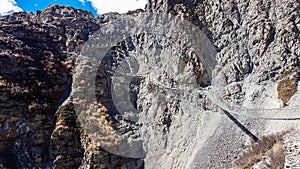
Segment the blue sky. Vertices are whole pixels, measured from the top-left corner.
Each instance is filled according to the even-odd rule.
[[[53,4],[57,4],[69,6],[73,6],[74,8],[83,9],[91,12],[96,16],[100,14],[106,13],[109,12],[115,12],[124,13],[129,11],[130,10],[134,10],[139,8],[143,9],[146,4],[149,0],[0,0],[0,15],[4,15],[9,14],[13,12],[26,11],[35,13],[37,9],[38,10],[42,10]]]
[[[73,6],[74,8],[78,8],[86,10],[91,12],[95,15],[97,15],[97,14],[96,10],[92,7],[91,2],[87,2],[83,3],[77,0],[16,0],[16,2],[19,7],[25,11],[32,12],[36,13],[36,10],[42,10],[48,7],[49,5],[54,4],[58,4],[68,6]]]

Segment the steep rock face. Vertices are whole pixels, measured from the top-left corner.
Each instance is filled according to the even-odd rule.
[[[36,15],[24,13],[17,13],[0,18],[0,32],[1,36],[0,40],[1,88],[1,141],[2,147],[10,147],[2,153],[4,166],[11,168],[45,168],[50,166],[52,162],[50,155],[51,134],[55,126],[55,112],[70,92],[70,87],[72,80],[72,66],[76,55],[71,52],[76,52],[82,43],[87,40],[89,34],[98,29],[99,25],[90,13],[68,7],[61,7],[55,5]],[[66,134],[65,137],[73,138]],[[55,132],[51,137],[55,137]],[[71,146],[81,146],[75,144]],[[55,140],[52,144],[56,145]],[[67,138],[60,138],[63,140]]]
[[[215,70],[215,75],[212,80],[212,87],[217,90],[213,93],[219,98],[221,102],[230,105],[237,105],[240,110],[244,110],[249,116],[244,117],[237,112],[238,120],[250,130],[254,131],[263,135],[270,132],[281,131],[287,130],[292,124],[296,128],[300,126],[294,121],[286,122],[264,120],[251,116],[254,112],[260,110],[261,113],[272,114],[272,109],[287,106],[295,112],[299,109],[299,101],[295,101],[299,96],[299,91],[297,92],[299,81],[299,48],[300,24],[299,1],[242,1],[236,0],[232,1],[180,0],[176,1],[162,0],[152,0],[146,7],[146,11],[157,11],[168,12],[175,15],[183,16],[202,30],[216,47],[218,65]],[[239,130],[235,130],[235,126],[231,126],[226,118],[222,118],[218,128],[209,140],[209,144],[198,152],[194,157],[194,161],[189,167],[194,168],[228,168],[235,165],[229,161],[234,161],[237,157],[236,155],[242,151],[238,145],[243,146],[244,134],[239,133]],[[280,111],[273,109],[280,114],[290,114],[284,110]],[[290,113],[291,117],[298,117],[297,113]],[[247,112],[246,109],[253,110]],[[173,165],[175,168],[179,166]]]
[[[215,85],[222,88],[226,87],[222,95],[232,101],[234,98],[238,98],[237,102],[244,100],[248,103],[260,97],[264,97],[265,93],[250,90],[249,86],[255,87],[267,81],[271,80],[277,82],[285,78],[289,78],[299,77],[299,21],[299,11],[300,5],[298,1],[240,1],[236,0],[232,1],[209,1],[197,0],[193,1],[185,0],[174,1],[152,0],[146,7],[148,10],[169,12],[175,15],[181,15],[199,27],[211,40],[215,46],[218,52],[217,57],[219,63],[220,69],[216,69],[217,73],[215,81]],[[267,87],[263,87],[259,90],[272,90]],[[235,88],[242,88],[237,93]],[[235,82],[245,82],[245,84],[237,83]],[[242,96],[247,93],[246,97]],[[255,95],[253,97],[248,95]]]
[[[0,75],[1,83],[1,147],[0,162],[4,167],[11,168],[80,168],[121,168],[139,168],[143,166],[143,161],[137,161],[136,159],[124,158],[110,153],[98,147],[91,148],[90,138],[86,137],[77,120],[77,116],[71,100],[67,101],[71,92],[71,88],[74,64],[84,42],[86,42],[91,34],[99,29],[101,24],[108,22],[101,18],[96,19],[91,13],[73,8],[54,5],[43,11],[38,11],[36,15],[25,13],[17,13],[0,18],[0,43],[1,51],[0,55],[1,71]]]
[[[94,118],[105,119],[107,114],[102,115],[89,108],[80,114],[82,122],[93,137],[93,141],[101,146],[105,143],[105,138],[109,139],[114,138],[116,132],[121,139],[121,152],[115,152],[123,155],[145,157],[145,168],[154,168],[158,165],[162,168],[184,168],[191,161],[185,159],[194,153],[195,141],[204,142],[212,132],[205,133],[200,131],[203,126],[211,127],[210,131],[214,131],[217,123],[205,122],[214,119],[219,121],[219,115],[212,112],[200,112],[205,101],[203,94],[196,89],[200,86],[206,86],[207,75],[200,56],[214,58],[215,50],[210,50],[211,44],[206,42],[207,38],[196,37],[199,41],[196,46],[200,50],[204,45],[209,54],[205,55],[201,52],[195,52],[186,36],[189,32],[189,28],[195,27],[185,22],[181,22],[167,15],[155,15],[145,16],[141,13],[133,17],[117,16],[99,30],[108,34],[103,38],[101,31],[98,35],[96,32],[87,44],[84,54],[76,68],[77,73],[72,88],[73,96],[77,103],[86,105],[85,100],[91,97],[86,97],[90,91],[91,86],[95,85],[97,101],[104,105],[108,110],[108,114],[113,124],[106,126],[107,132],[103,133],[101,123]],[[124,38],[109,48],[110,41],[101,43],[101,38],[110,40],[110,37],[116,36],[123,31],[129,31],[131,36]],[[145,29],[141,30],[137,27],[132,27],[131,23],[147,24]],[[161,19],[166,19],[161,27],[156,21]],[[108,47],[107,51],[101,52],[101,46]],[[200,31],[195,31],[198,36],[202,35]],[[114,144],[114,140],[109,144],[106,148]],[[84,60],[87,55],[91,60]],[[102,53],[106,54],[101,60]],[[115,132],[110,132],[113,127]],[[117,100],[124,97],[125,100]],[[180,41],[176,36],[181,37]],[[177,158],[172,160],[172,156]],[[83,97],[74,96],[82,95]]]
[[[74,110],[74,105],[71,103],[67,103],[69,104],[63,106],[58,110],[57,114],[57,118],[55,128],[51,135],[52,144],[50,146],[50,154],[52,155],[51,159],[53,159],[53,165],[52,163],[53,168],[77,168],[80,166],[84,151],[83,147],[81,145],[81,141],[80,137],[82,137],[82,132],[80,127],[76,121],[77,118],[76,113]]]

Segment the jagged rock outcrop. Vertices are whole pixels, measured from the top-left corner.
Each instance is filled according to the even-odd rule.
[[[238,111],[233,115],[225,111],[206,95],[202,87],[212,86],[216,98],[221,98],[222,103],[238,105],[242,109],[261,110],[270,112],[272,108],[281,108],[285,106],[291,109],[299,108],[300,32],[300,4],[298,0],[231,1],[184,0],[150,0],[145,9],[129,12],[129,15],[139,18],[143,12],[161,12],[183,17],[204,33],[215,49],[217,63],[212,78],[208,74],[202,61],[184,39],[171,39],[172,25],[168,25],[165,37],[147,33],[134,34],[112,47],[99,67],[95,81],[95,91],[97,111],[86,113],[100,118],[96,122],[106,123],[118,133],[132,139],[143,140],[142,147],[145,152],[145,158],[129,158],[116,155],[97,145],[78,120],[78,113],[74,110],[77,103],[71,96],[74,82],[74,73],[80,73],[80,68],[75,70],[75,62],[85,45],[98,30],[111,31],[119,26],[110,27],[109,23],[124,16],[116,13],[105,14],[95,19],[91,13],[72,8],[54,5],[36,14],[22,12],[0,17],[0,167],[13,168],[166,168],[228,168],[236,166],[235,161],[247,148],[250,138],[255,140],[264,135],[288,130],[292,125],[295,130],[300,129],[298,121],[271,120],[253,116],[251,111],[248,117]],[[141,66],[140,75],[133,78],[128,87],[130,104],[139,111],[138,115],[120,113],[114,104],[112,93],[113,73],[129,57],[140,58],[140,64],[145,60],[150,60],[147,64]],[[286,142],[291,143],[297,132],[292,132]],[[287,156],[292,159],[288,165],[293,167],[294,153]],[[157,14],[147,21],[156,24]],[[146,66],[151,68],[146,76]],[[181,84],[188,84],[188,88],[183,88]],[[288,110],[284,110],[280,113],[289,114]],[[159,61],[150,61],[155,56]]]
[[[89,34],[100,28],[96,20],[90,13],[68,7],[63,7],[55,5],[37,14],[17,13],[0,18],[0,30],[1,36],[0,40],[1,88],[1,143],[4,148],[2,152],[4,159],[0,161],[7,167],[12,168],[46,168],[50,166],[53,159],[59,157],[51,157],[51,144],[58,146],[56,141],[52,139],[58,131],[54,131],[56,122],[55,113],[58,108],[70,92],[70,86],[72,82],[72,68],[77,55],[71,52],[78,51],[82,43],[87,40]],[[67,143],[68,138],[72,140],[74,136],[64,132],[64,137],[59,138]],[[73,144],[72,146],[80,149],[81,144]],[[71,162],[80,164],[81,159]],[[66,151],[61,148],[67,146],[61,144],[60,151]]]
[[[193,1],[185,0],[173,1],[153,0],[145,7],[149,10],[167,11],[175,15],[182,15],[200,28],[214,44],[218,52],[217,57],[219,64],[222,68],[218,71],[218,75],[215,80],[215,84],[223,88],[226,86],[228,92],[224,92],[223,97],[231,99],[235,97],[248,101],[249,98],[240,98],[239,93],[256,94],[255,98],[263,97],[264,93],[259,93],[249,90],[249,86],[253,87],[270,80],[278,82],[290,75],[292,80],[293,76],[299,77],[299,67],[300,63],[299,58],[299,1],[290,1],[240,1],[236,0],[232,1],[207,1],[197,0]],[[233,88],[237,88],[241,81],[246,83],[241,88],[241,92],[235,92]]]
[[[151,0],[147,5],[146,10],[151,11],[166,11],[175,15],[183,16],[202,30],[216,47],[218,63],[212,85],[219,89],[216,93],[223,102],[229,105],[233,103],[245,109],[251,108],[271,113],[271,108],[279,108],[288,105],[299,110],[299,102],[294,99],[299,98],[299,94],[295,94],[295,90],[299,90],[299,70],[300,62],[299,48],[300,24],[299,1],[294,0],[292,1],[242,1],[236,0],[232,1],[182,0],[175,1],[167,0]],[[215,135],[210,138],[210,144],[198,152],[191,167],[200,168],[228,168],[235,165],[229,162],[235,160],[239,147],[231,148],[233,144],[240,144],[239,139],[228,128],[227,121],[223,118]],[[300,127],[294,122],[280,122],[264,120],[255,120],[238,116],[242,123],[253,124],[247,128],[260,133],[264,133],[266,127],[268,131],[280,131],[287,130],[289,125],[294,125]],[[279,113],[286,114],[288,112],[283,111]],[[270,128],[275,125],[279,127]],[[252,112],[248,112],[250,116]]]
[[[82,164],[83,168],[91,167],[92,168],[112,168],[136,166],[142,166],[143,162],[136,163],[135,160],[120,157],[109,153],[104,150],[97,149],[93,150],[88,148],[90,146],[89,139],[85,137],[79,123],[76,121],[77,117],[71,102],[61,107],[62,103],[70,96],[71,89],[73,70],[76,58],[80,51],[82,46],[88,39],[91,34],[99,29],[101,24],[106,23],[100,18],[96,19],[91,13],[69,7],[65,7],[57,5],[53,5],[43,11],[38,11],[36,15],[22,12],[0,17],[0,57],[1,71],[0,75],[1,85],[1,108],[0,112],[1,116],[1,149],[0,162],[4,167],[11,168],[77,168]]]

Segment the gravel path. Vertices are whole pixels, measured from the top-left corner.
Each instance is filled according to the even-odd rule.
[[[285,159],[285,169],[300,169],[300,140],[299,133],[300,131],[294,131],[284,136],[284,140],[286,148],[286,154],[287,152]]]

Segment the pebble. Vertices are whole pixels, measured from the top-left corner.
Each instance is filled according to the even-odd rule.
[[[285,169],[300,169],[300,142],[299,131],[294,131],[290,133],[288,133],[285,137],[284,135],[284,140],[286,148],[285,166]]]

